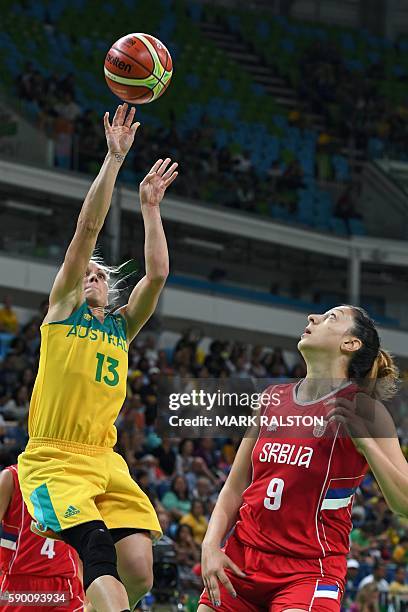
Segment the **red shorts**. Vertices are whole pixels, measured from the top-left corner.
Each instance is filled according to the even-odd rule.
[[[44,577],[17,575],[12,576],[8,575],[0,576],[1,593],[15,594],[15,600],[11,603],[6,603],[4,599],[0,600],[0,612],[39,612],[43,610],[47,612],[82,612],[84,608],[84,595],[81,581],[77,577],[73,578],[57,577]],[[17,597],[29,603],[35,595],[37,601],[37,605],[18,605]]]
[[[227,569],[225,571],[237,594],[237,598],[233,598],[219,581],[221,606],[216,607],[210,602],[206,590],[201,594],[200,603],[220,612],[282,612],[290,608],[296,608],[308,611],[325,612],[339,612],[340,604],[344,590],[344,581],[346,573],[346,560],[344,556],[333,556],[322,560],[287,557],[263,552],[241,543],[233,533],[229,538],[223,551],[247,576],[243,579]]]

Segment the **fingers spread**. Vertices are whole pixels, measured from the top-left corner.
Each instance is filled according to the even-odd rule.
[[[124,125],[128,127],[130,127],[132,124],[135,114],[136,110],[135,107],[132,107],[129,112],[124,122]]]
[[[150,182],[155,178],[156,174],[157,173],[151,172],[150,173],[146,175],[141,183],[142,185],[146,184]]]
[[[155,163],[152,167],[149,173],[149,174],[154,173],[155,173],[162,163],[163,161],[164,160],[160,159],[155,162]]]
[[[230,560],[228,566],[235,574],[241,577],[246,577],[246,575],[234,562]]]
[[[212,601],[216,606],[219,605],[220,601],[220,596],[218,584],[217,580],[215,576],[210,576],[208,579],[208,583],[210,591],[210,596]]]
[[[157,173],[162,177],[171,161],[171,159],[170,158],[166,158],[157,171]]]
[[[115,114],[113,118],[112,125],[115,126],[119,125],[119,119],[122,108],[122,105],[119,105],[116,110]]]
[[[167,179],[164,182],[166,188],[177,178],[178,174],[178,172],[174,172],[172,176],[171,176]]]
[[[172,174],[175,170],[179,164],[176,162],[172,164],[166,172],[162,175],[164,180],[166,181]]]
[[[133,133],[134,135],[140,126],[140,122],[135,122],[131,127],[131,129]]]
[[[217,574],[217,577],[219,580],[224,586],[229,593],[234,597],[236,597],[236,593],[234,588],[232,584],[228,578],[223,570],[219,570]]]
[[[120,113],[118,117],[118,125],[120,126],[124,125],[124,121],[125,119],[128,106],[128,104],[126,103],[124,103],[121,108]]]
[[[105,112],[104,117],[104,126],[105,130],[109,130],[111,127],[111,126],[109,122],[109,112]]]

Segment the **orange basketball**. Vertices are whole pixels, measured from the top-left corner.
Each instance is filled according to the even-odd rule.
[[[168,87],[172,76],[173,68],[172,59],[168,50],[158,39],[150,35],[141,33],[133,33],[125,36],[116,41],[106,55],[104,66],[104,72],[107,83],[112,92],[122,100],[134,104],[142,104],[150,102],[160,97]]]

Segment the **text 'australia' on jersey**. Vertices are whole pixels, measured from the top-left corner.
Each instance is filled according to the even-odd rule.
[[[290,416],[300,414],[317,417],[314,425],[297,431],[280,427],[262,427],[252,453],[253,480],[244,493],[235,532],[238,538],[246,544],[267,552],[288,556],[320,559],[333,554],[346,554],[349,550],[349,535],[351,528],[351,509],[355,491],[364,477],[368,467],[365,459],[358,451],[342,426],[335,422],[327,423],[324,418],[334,405],[327,402],[335,396],[342,396],[352,399],[357,389],[355,385],[350,384],[318,401],[301,404],[296,401],[296,385],[289,384],[273,387],[274,393],[279,392],[281,397],[278,407],[271,404],[266,407],[264,414],[277,417],[278,422]],[[319,420],[324,423],[323,427],[319,425]]]
[[[47,438],[106,447],[113,447],[116,441],[116,430],[114,423],[125,399],[128,364],[128,346],[126,336],[126,322],[121,314],[108,314],[103,323],[93,316],[85,301],[70,317],[62,321],[41,325],[41,347],[39,368],[30,404],[29,421],[29,438]]]
[[[77,554],[72,548],[63,542],[44,538],[34,534],[31,530],[31,523],[32,519],[23,501],[17,474],[17,466],[12,466],[5,468],[13,474],[14,492],[11,501],[5,514],[1,526],[0,553],[0,568],[3,573],[12,576],[16,575],[33,576],[56,576],[74,579],[77,575]]]

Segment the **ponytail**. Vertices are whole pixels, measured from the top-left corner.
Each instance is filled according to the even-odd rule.
[[[394,362],[393,357],[386,351],[380,348],[380,339],[373,320],[369,316],[365,310],[359,307],[349,306],[353,312],[354,321],[351,333],[361,340],[362,344],[361,348],[355,352],[349,363],[349,378],[355,380],[358,385],[367,393],[376,399],[382,401],[391,399],[396,393],[399,374],[398,368]]]
[[[378,354],[368,374],[363,378],[362,385],[363,389],[375,398],[382,401],[391,399],[396,394],[398,387],[399,371],[390,353],[383,349],[379,349]]]

